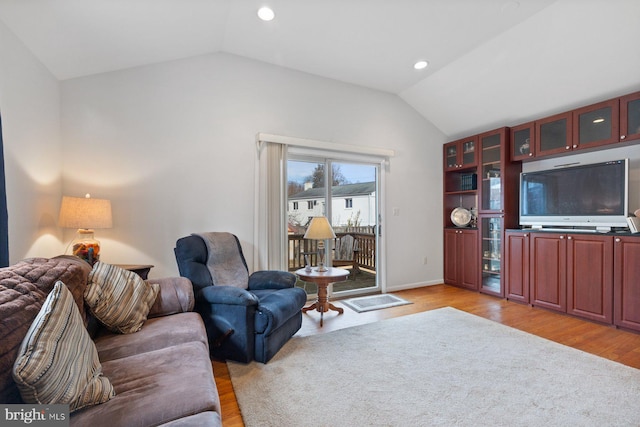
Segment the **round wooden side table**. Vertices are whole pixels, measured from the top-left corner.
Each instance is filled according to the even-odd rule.
[[[304,281],[316,283],[318,288],[317,299],[313,304],[302,309],[303,313],[315,309],[321,313],[320,326],[323,327],[323,313],[332,310],[342,314],[344,310],[331,304],[328,297],[328,284],[346,280],[350,273],[348,270],[333,268],[327,268],[327,271],[319,272],[315,268],[308,272],[303,268],[296,271],[295,273],[300,279]]]

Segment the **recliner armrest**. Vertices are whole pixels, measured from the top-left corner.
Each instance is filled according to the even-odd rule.
[[[257,305],[259,301],[256,296],[244,289],[231,286],[215,286],[211,285],[200,290],[199,296],[200,304],[204,301],[211,304],[221,304],[246,306]]]
[[[160,289],[155,301],[149,312],[148,318],[164,316],[184,312],[193,311],[194,305],[194,296],[192,284],[189,279],[182,277],[169,277],[165,278],[147,280],[148,283],[156,283],[160,285]]]
[[[258,271],[253,273],[249,278],[249,282],[248,286],[250,290],[277,289],[293,288],[297,279],[295,275],[289,272],[274,270],[268,270],[266,271]]]

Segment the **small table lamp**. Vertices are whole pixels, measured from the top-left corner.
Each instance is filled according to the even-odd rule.
[[[100,243],[94,237],[94,228],[112,228],[112,219],[111,204],[109,200],[103,199],[94,199],[88,194],[83,198],[63,196],[60,211],[58,223],[60,227],[69,228],[77,228],[77,235],[73,242],[73,255],[83,259],[92,265],[99,260],[100,254]]]
[[[327,239],[334,239],[336,236],[326,217],[322,216],[318,217],[313,217],[309,226],[304,236],[305,239],[311,239],[318,240],[318,247],[319,263],[316,271],[321,272],[329,270],[324,265],[324,258],[325,252],[324,241]]]

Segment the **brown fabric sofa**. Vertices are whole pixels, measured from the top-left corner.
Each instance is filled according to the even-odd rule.
[[[220,404],[210,361],[206,331],[199,315],[192,311],[194,303],[192,285],[188,279],[177,277],[150,280],[160,285],[160,292],[141,331],[126,335],[112,333],[100,326],[84,307],[83,296],[91,266],[75,257],[60,256],[52,259],[36,258],[24,260],[12,266],[0,269],[0,403],[22,403],[19,391],[11,375],[12,367],[22,341],[47,296],[57,280],[62,280],[73,295],[97,348],[104,376],[110,380],[115,390],[116,396],[105,403],[85,408],[71,414],[70,422],[72,426],[110,427],[127,426],[221,426]]]

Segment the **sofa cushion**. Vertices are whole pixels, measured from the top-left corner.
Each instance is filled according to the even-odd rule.
[[[192,284],[188,279],[181,277],[170,277],[154,279],[153,282],[158,284],[160,288],[156,299],[148,314],[148,318],[163,316],[180,313],[193,311],[195,301]]]
[[[220,404],[206,345],[200,342],[190,342],[124,358],[103,362],[104,374],[109,377],[115,388],[116,396],[108,402],[76,412],[71,417],[71,426],[109,427],[118,426],[154,426],[208,411],[220,412]]]
[[[71,412],[89,406],[105,402],[113,396],[113,388],[108,379],[102,376],[101,366],[95,346],[86,329],[72,295],[63,282],[57,281],[23,340],[20,350],[13,369],[13,375],[24,402],[42,404],[68,404]]]
[[[109,333],[105,330],[94,339],[98,352],[101,362],[122,358],[188,342],[199,341],[208,346],[207,337],[203,322],[198,313],[191,312],[174,314],[170,316],[148,319],[138,333],[125,335]]]
[[[141,328],[157,296],[159,288],[158,284],[151,284],[146,282],[135,273],[110,264],[98,262],[94,266],[88,278],[88,284],[84,296],[86,302],[93,315],[110,330],[124,334],[136,332]]]
[[[42,258],[31,258],[19,262],[9,267],[0,269],[0,402],[7,403],[18,403],[22,401],[17,386],[12,377],[12,368],[17,356],[21,344],[30,326],[37,315],[43,303],[57,280],[62,280],[71,291],[80,310],[84,313],[84,306],[83,295],[86,284],[87,274],[77,265],[61,260],[53,260]]]

